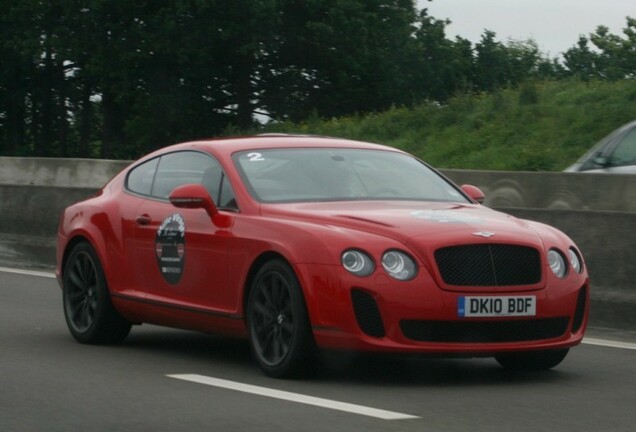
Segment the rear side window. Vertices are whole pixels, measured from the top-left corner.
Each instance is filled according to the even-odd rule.
[[[151,193],[153,179],[154,177],[159,159],[155,158],[140,165],[132,169],[128,175],[127,182],[127,188],[131,191],[143,195],[150,195]]]

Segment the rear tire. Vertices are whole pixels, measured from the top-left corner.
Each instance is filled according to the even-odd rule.
[[[69,329],[74,338],[81,343],[88,344],[111,344],[118,343],[124,340],[130,331],[131,323],[121,316],[113,307],[101,264],[92,246],[87,243],[80,243],[73,248],[64,269],[63,280],[63,305],[66,322]]]
[[[284,261],[278,259],[267,262],[258,272],[252,283],[247,306],[247,322],[251,350],[260,367],[266,375],[276,378],[287,378],[299,376],[309,372],[315,358],[315,347],[302,290],[296,276],[290,266]]]
[[[494,357],[497,362],[506,369],[512,370],[529,371],[549,370],[557,366],[564,360],[570,349],[562,349],[558,350],[528,351],[529,352],[500,354]]]

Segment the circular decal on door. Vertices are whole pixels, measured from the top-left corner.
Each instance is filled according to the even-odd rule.
[[[175,213],[163,220],[157,232],[155,243],[155,251],[159,268],[165,280],[171,284],[177,284],[180,280],[184,269],[185,249],[185,224],[182,214]]]

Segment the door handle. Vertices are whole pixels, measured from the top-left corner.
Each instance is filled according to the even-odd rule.
[[[148,225],[151,221],[151,217],[147,214],[144,214],[137,216],[136,221],[138,225]]]

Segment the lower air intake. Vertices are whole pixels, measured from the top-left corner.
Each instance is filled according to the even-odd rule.
[[[437,321],[403,320],[400,323],[401,330],[406,337],[412,340],[423,342],[452,343],[498,343],[540,340],[556,338],[565,334],[569,321],[568,317],[558,317],[545,319],[494,321],[478,321],[474,322],[458,321]]]
[[[354,312],[358,324],[361,330],[366,334],[373,337],[385,337],[385,331],[382,319],[376,302],[372,295],[360,290],[353,290],[351,294]]]

